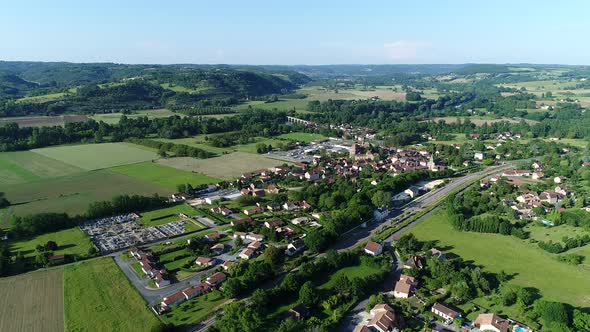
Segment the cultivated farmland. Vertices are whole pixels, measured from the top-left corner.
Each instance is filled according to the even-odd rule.
[[[35,272],[13,277],[0,279],[0,321],[0,331],[64,331],[64,308],[63,275],[62,268],[48,270]]]
[[[5,221],[10,214],[23,215],[44,212],[65,212],[73,214],[79,214],[85,212],[90,203],[101,200],[109,200],[114,196],[124,194],[131,194],[150,195],[156,193],[167,195],[172,193],[172,191],[130,177],[105,170],[78,173],[68,176],[34,182],[12,185],[2,185],[2,191],[6,193],[7,199],[14,204],[4,216]]]
[[[158,158],[156,153],[129,143],[104,143],[100,144],[75,145],[52,147],[30,150],[34,152],[56,160],[88,170],[94,170],[140,162],[152,160]]]
[[[20,117],[16,117],[0,118],[0,126],[10,123],[17,123],[21,127],[32,127],[55,126],[63,126],[67,123],[86,122],[88,119],[88,117],[84,115],[61,115],[59,116],[40,116]]]
[[[159,321],[151,312],[142,298],[114,262],[112,258],[103,258],[66,266],[64,270],[65,324],[66,331],[158,331],[161,327]]]
[[[31,182],[78,173],[83,171],[82,169],[29,151],[22,151],[18,152],[4,152],[0,153],[0,185],[7,185]]]
[[[241,152],[236,152],[218,157],[201,160],[187,157],[163,159],[158,160],[159,163],[179,169],[189,171],[193,171],[205,174],[212,177],[228,180],[241,176],[241,174],[252,171],[281,165],[285,162],[267,158],[263,156]]]
[[[112,171],[164,188],[175,191],[178,184],[190,184],[194,187],[204,184],[211,184],[219,182],[220,180],[206,175],[192,172],[184,171],[165,166],[151,162],[142,162],[144,163],[139,163],[115,167],[111,169]]]
[[[586,307],[590,305],[590,297],[588,292],[590,288],[589,269],[584,266],[573,266],[557,261],[553,255],[543,251],[525,240],[521,240],[511,236],[468,232],[460,232],[453,229],[445,213],[440,212],[431,215],[411,230],[419,240],[428,241],[437,241],[437,247],[449,247],[451,252],[460,256],[464,261],[472,261],[481,266],[488,271],[496,273],[503,271],[515,277],[508,282],[522,286],[538,288],[544,298],[571,304],[577,306]],[[556,277],[560,280],[567,280],[567,282],[556,282]]]

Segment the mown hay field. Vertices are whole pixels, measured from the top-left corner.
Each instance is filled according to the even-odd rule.
[[[218,157],[206,159],[198,159],[186,157],[163,159],[157,161],[164,165],[187,171],[193,171],[207,175],[212,177],[226,180],[230,180],[238,177],[245,173],[261,169],[270,168],[276,166],[282,165],[284,161],[270,159],[260,155],[242,152],[235,152]]]
[[[43,271],[39,271],[17,276],[0,279],[0,322],[0,331],[25,331],[29,332],[42,331],[64,331],[64,313],[63,270],[59,268]]]

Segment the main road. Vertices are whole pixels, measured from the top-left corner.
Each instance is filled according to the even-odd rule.
[[[367,227],[359,227],[353,231],[348,233],[333,247],[338,250],[346,250],[357,246],[388,227],[393,227],[419,211],[434,204],[438,204],[450,194],[472,183],[474,183],[481,178],[494,174],[503,172],[514,167],[512,164],[502,164],[504,165],[495,166],[458,178],[453,179],[448,183],[442,187],[433,190],[404,205],[398,210],[390,212],[390,217],[383,222],[372,222],[367,224]],[[418,219],[402,229],[406,230],[415,225],[421,219]]]

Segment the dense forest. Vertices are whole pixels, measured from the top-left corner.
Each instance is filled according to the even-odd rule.
[[[300,86],[310,81],[308,77],[292,70],[270,71],[255,67],[247,69],[234,68],[226,66],[185,66],[92,64],[18,62],[0,62],[0,116],[53,115],[67,113],[98,113],[167,107],[173,109],[191,109],[198,114],[200,109],[212,106],[227,106],[236,104],[241,100],[255,99],[275,94],[288,94]],[[52,98],[32,100],[18,100],[22,97],[45,96],[52,94]],[[206,112],[199,114],[211,114]]]

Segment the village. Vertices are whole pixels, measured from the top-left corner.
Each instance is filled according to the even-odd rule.
[[[334,183],[337,178],[345,178],[351,181],[367,181],[366,174],[370,174],[369,185],[378,186],[382,178],[374,175],[382,173],[392,177],[421,170],[435,174],[449,169],[444,160],[424,150],[394,149],[374,146],[368,142],[351,144],[348,148],[331,150],[319,141],[290,155],[297,162],[243,174],[235,181],[190,192],[171,194],[170,201],[176,204],[185,204],[195,209],[195,215],[183,217],[201,221],[209,230],[205,236],[187,238],[183,231],[167,235],[169,240],[163,244],[160,237],[127,242],[122,247],[132,248],[128,253],[136,262],[134,272],[149,278],[140,285],[140,293],[149,295],[150,289],[160,289],[157,294],[163,294],[159,301],[148,298],[155,313],[165,315],[185,302],[194,301],[206,294],[222,289],[229,270],[243,261],[257,260],[268,247],[279,247],[290,261],[306,251],[305,238],[308,231],[323,228],[322,218],[326,211],[319,211],[305,200],[297,201],[287,200],[280,202],[272,198],[289,190],[283,184],[292,182],[313,184],[322,181]],[[482,314],[470,323],[462,319],[460,310],[444,303],[437,302],[429,309],[440,322],[440,326],[453,327],[456,320],[461,321],[462,331],[532,331],[522,324],[492,314]],[[376,304],[356,327],[354,331],[394,331],[403,327],[403,317],[387,304]],[[391,197],[391,206],[401,206],[445,183],[441,180],[420,181]],[[398,302],[415,297],[420,285],[417,279],[409,274],[401,274],[387,295]],[[414,255],[402,259],[400,269],[423,269],[426,264],[426,256]],[[381,255],[388,244],[369,241],[364,247],[364,254],[374,257]],[[538,175],[540,168],[537,172],[505,171],[499,176],[509,178]],[[290,309],[289,314],[297,319],[305,319],[306,310],[299,305]],[[433,248],[427,255],[442,260],[447,259],[443,251]],[[479,182],[482,188],[494,183],[499,177],[493,176]],[[483,160],[483,155],[476,152],[468,166]],[[445,327],[431,330],[444,331]],[[185,239],[174,240],[178,235]],[[540,200],[550,193],[543,193]]]

